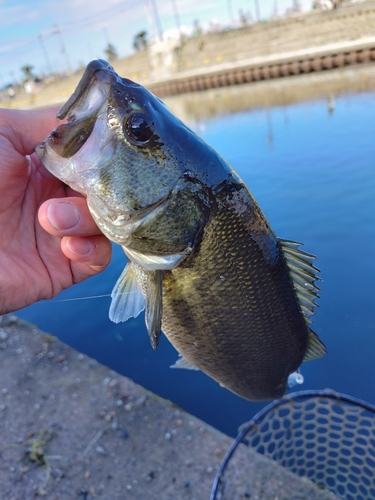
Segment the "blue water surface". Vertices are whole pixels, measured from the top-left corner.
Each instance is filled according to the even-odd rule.
[[[375,144],[374,137],[375,93],[358,94],[336,98],[334,113],[330,113],[324,100],[267,109],[223,115],[193,123],[193,127],[233,165],[255,196],[278,236],[304,242],[305,250],[318,256],[316,264],[321,270],[321,297],[313,328],[327,346],[328,353],[324,358],[303,364],[302,371],[305,378],[303,389],[317,389],[330,388],[375,403]],[[152,350],[144,325],[144,315],[117,326],[108,320],[109,296],[64,302],[60,300],[109,294],[125,263],[125,258],[120,247],[114,247],[113,261],[104,273],[62,293],[54,300],[35,304],[18,312],[19,316],[38,325],[42,330],[57,335],[60,339],[147,388],[230,435],[236,435],[238,426],[252,417],[264,404],[248,402],[234,395],[200,372],[170,369],[178,354],[164,337],[156,353]]]

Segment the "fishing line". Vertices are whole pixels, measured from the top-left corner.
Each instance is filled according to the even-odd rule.
[[[96,299],[98,298],[109,297],[112,295],[110,294],[104,294],[102,295],[90,296],[86,297],[82,297],[72,298],[62,299],[52,300],[51,302],[57,303],[60,302],[64,302],[81,300]]]
[[[81,300],[95,299],[107,297],[111,297],[111,294],[109,293],[107,294],[93,296],[81,297],[73,298],[59,299],[55,299],[57,300],[51,299],[50,303],[51,302],[56,303]],[[125,292],[123,293],[119,293],[115,295],[120,295],[125,294],[136,293],[134,292]]]

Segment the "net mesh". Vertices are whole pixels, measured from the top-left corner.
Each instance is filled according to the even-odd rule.
[[[375,499],[375,407],[356,399],[329,391],[304,391],[287,396],[271,404],[255,416],[253,420],[244,426],[226,456],[214,484],[212,500],[216,500],[215,491],[223,481],[227,466],[237,446],[241,443],[247,444],[257,451],[298,475],[308,478],[321,488],[328,489],[340,498],[351,500]]]

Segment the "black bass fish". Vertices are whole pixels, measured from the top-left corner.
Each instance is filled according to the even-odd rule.
[[[181,355],[175,366],[199,369],[236,394],[250,400],[281,398],[287,387],[288,376],[297,370],[302,361],[325,355],[325,347],[309,327],[310,317],[314,311],[318,288],[315,284],[317,270],[312,264],[315,257],[300,250],[298,243],[277,238],[257,203],[237,174],[223,158],[172,114],[160,100],[139,84],[118,76],[107,62],[97,59],[88,65],[76,90],[56,116],[68,122],[58,125],[35,150],[44,166],[58,178],[85,196],[94,220],[107,237],[122,246],[129,261],[113,290],[109,317],[116,323],[137,316],[145,307],[145,320],[152,346],[156,350],[162,331]]]

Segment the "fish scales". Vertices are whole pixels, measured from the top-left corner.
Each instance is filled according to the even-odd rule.
[[[276,238],[272,233],[266,236],[265,251],[261,250],[253,238],[248,226],[254,224],[256,206],[248,194],[248,211],[239,214],[236,205],[225,203],[206,225],[199,250],[176,269],[164,273],[163,288],[163,331],[183,357],[225,386],[230,379],[230,389],[242,397],[259,399],[280,397],[285,391],[285,387],[280,381],[286,382],[288,375],[299,367],[303,359],[307,346],[308,329],[299,309],[289,275]],[[270,254],[279,254],[276,262],[270,261]]]
[[[56,176],[87,197],[87,202],[94,219],[105,235],[123,247],[128,262],[113,290],[109,318],[118,323],[137,316],[145,307],[145,320],[152,348],[157,349],[162,331],[181,355],[174,367],[199,369],[239,396],[252,400],[272,399],[284,395],[289,377],[304,361],[325,355],[325,347],[309,327],[318,291],[314,256],[299,250],[300,243],[278,239],[249,190],[225,160],[174,116],[162,102],[141,86],[117,75],[108,63],[98,60],[89,64],[76,90],[58,114],[66,123],[58,126],[36,149],[41,162]]]

